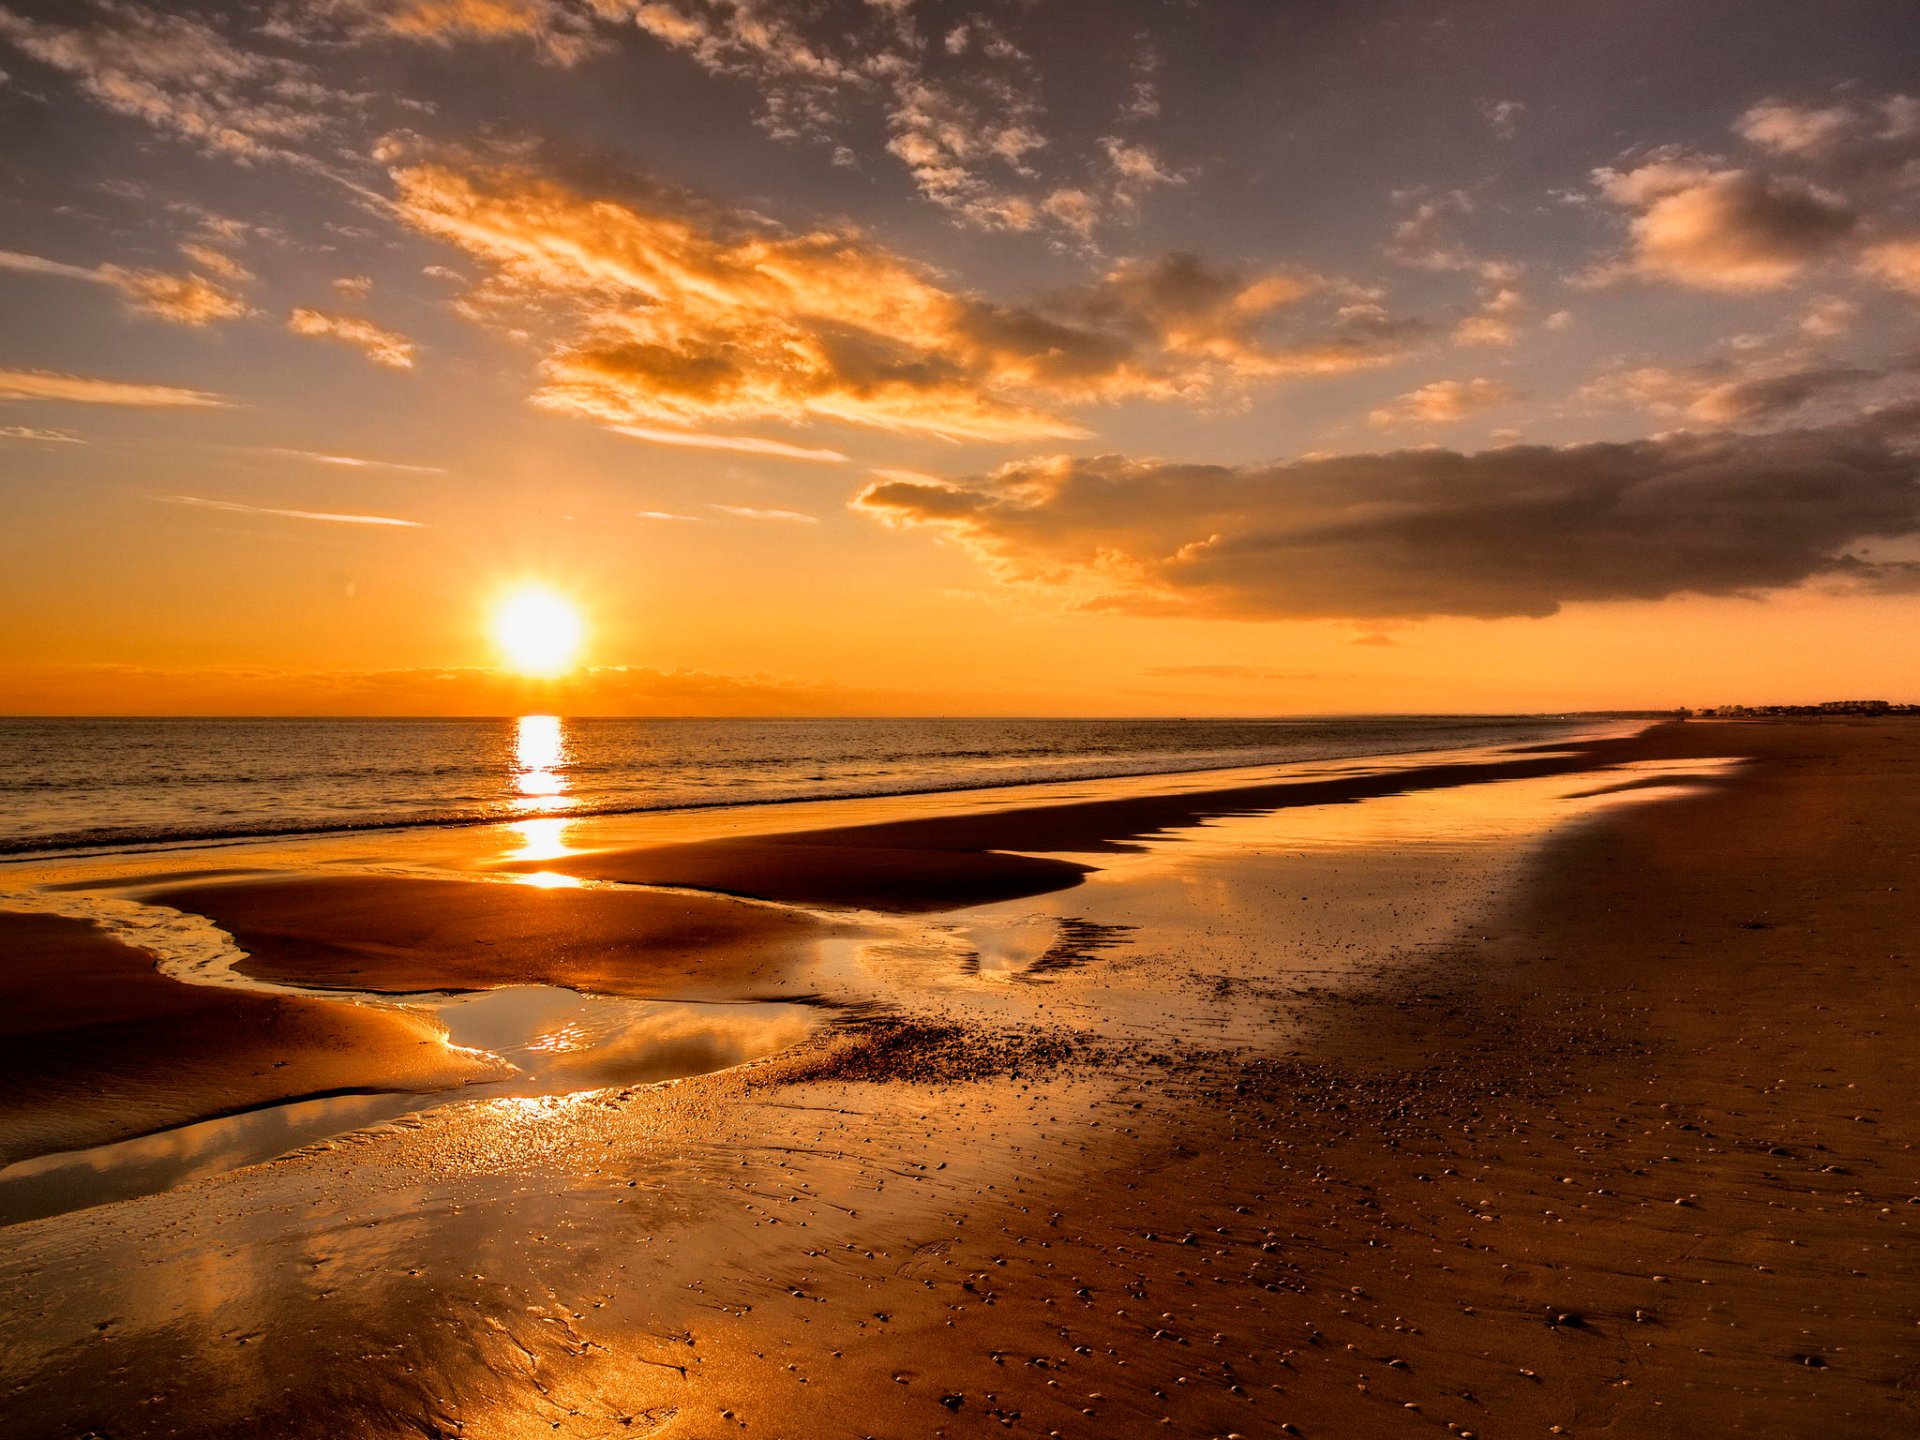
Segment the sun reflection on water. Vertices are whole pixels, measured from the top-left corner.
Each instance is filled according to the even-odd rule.
[[[573,822],[565,818],[541,818],[512,822],[506,828],[520,837],[520,848],[509,853],[505,859],[518,862],[537,862],[557,860],[575,852],[566,839],[568,830]]]
[[[548,811],[567,808],[575,803],[565,771],[572,758],[563,722],[560,717],[552,715],[526,715],[516,719],[512,782],[514,807],[523,810]]]
[[[516,877],[516,883],[542,889],[583,888],[583,882],[575,877],[552,871],[541,871],[529,873]]]

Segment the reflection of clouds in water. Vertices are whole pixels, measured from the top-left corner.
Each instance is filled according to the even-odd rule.
[[[150,1193],[282,1155],[342,1133],[394,1118],[431,1101],[410,1093],[328,1097],[261,1109],[81,1151],[38,1156],[0,1169],[0,1223],[10,1223]]]
[[[769,1056],[803,1041],[820,1025],[819,1013],[809,1007],[777,1003],[731,1004],[633,1000],[530,985],[444,998],[434,1005],[435,1019],[450,1024],[462,1047],[501,1061],[502,1081],[440,1092],[337,1096],[295,1101],[77,1152],[36,1157],[0,1170],[0,1225],[147,1194],[262,1162],[320,1142],[328,1147],[352,1131],[465,1099],[490,1098],[527,1121],[559,1113],[571,1094],[612,1086],[654,1083],[708,1073]]]
[[[812,1015],[796,1007],[753,1007],[785,1010],[783,1014],[729,1014],[717,1006],[712,1013],[696,1013],[683,1009],[641,1021],[597,1044],[556,1048],[542,1072],[546,1079],[592,1085],[647,1083],[712,1072],[770,1055],[804,1041],[816,1026]]]

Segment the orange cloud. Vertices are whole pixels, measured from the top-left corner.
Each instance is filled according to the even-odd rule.
[[[1920,297],[1920,237],[1885,242],[1869,247],[1862,259],[1862,269],[1868,275],[1886,285]]]
[[[16,670],[9,675],[9,705],[20,714],[144,714],[223,713],[249,715],[512,715],[551,709],[571,716],[856,715],[929,710],[928,698],[913,692],[850,688],[830,682],[762,674],[731,674],[635,667],[591,667],[556,682],[533,683],[497,670],[474,667],[308,672],[266,668],[176,669],[128,665],[69,665]]]
[[[590,16],[554,0],[305,0],[287,22],[291,29],[307,33],[320,26],[331,26],[351,40],[371,40],[389,36],[443,46],[465,41],[529,40],[545,59],[560,65],[571,65],[599,48]]]
[[[290,519],[362,526],[406,528],[422,528],[421,522],[386,516],[348,513],[322,512],[259,506],[244,503],[184,495],[165,495],[157,498],[167,503],[210,509],[226,512]]]
[[[220,407],[229,403],[224,397],[206,392],[141,382],[126,382],[43,371],[0,370],[0,400],[47,401],[151,407]]]
[[[237,296],[199,275],[177,275],[152,271],[133,271],[110,265],[102,267],[100,274],[127,296],[127,302],[139,312],[174,323],[197,328],[219,321],[251,314],[251,308]]]
[[[1442,380],[1429,383],[1403,395],[1390,405],[1374,409],[1368,416],[1372,424],[1383,427],[1411,424],[1440,424],[1451,423],[1520,398],[1521,393],[1504,382],[1484,376],[1465,380]]]
[[[1598,171],[1595,181],[1608,200],[1633,211],[1629,268],[1636,273],[1703,289],[1737,291],[1773,290],[1797,278],[1807,264],[1830,253],[1856,226],[1858,215],[1841,195],[1796,178],[1770,176],[1743,169],[1712,168],[1700,161],[1658,160],[1629,171]]]
[[[843,226],[796,232],[639,181],[572,184],[525,161],[492,163],[459,156],[396,165],[396,212],[415,229],[454,244],[493,270],[465,305],[470,315],[525,329],[528,311],[561,325],[545,359],[537,403],[611,424],[689,430],[718,423],[831,421],[994,442],[1084,435],[1059,406],[1127,398],[1193,395],[1248,381],[1362,368],[1396,358],[1414,330],[1372,306],[1350,306],[1318,325],[1285,333],[1277,323],[1297,302],[1326,288],[1311,279],[1279,273],[1247,274],[1180,255],[1117,264],[1096,282],[1022,304],[999,303],[947,286],[939,276]]]
[[[112,264],[90,267],[78,266],[28,254],[0,251],[0,269],[71,279],[110,286],[118,290],[134,310],[151,316],[194,327],[251,314],[250,307],[239,297],[197,274],[178,275],[148,270],[131,270]],[[210,251],[205,254],[226,263],[226,257]],[[192,257],[196,247],[183,247]],[[247,273],[234,267],[242,277]]]
[[[306,308],[297,308],[289,315],[288,328],[298,335],[334,339],[361,349],[372,362],[389,368],[408,369],[414,366],[415,347],[412,341],[361,318],[335,315]]]

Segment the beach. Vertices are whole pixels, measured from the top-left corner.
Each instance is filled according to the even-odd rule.
[[[42,912],[7,914],[10,1063],[0,1207],[21,1196],[0,1254],[0,1430],[22,1436],[1573,1435],[1899,1436],[1920,1425],[1920,1130],[1915,1127],[1920,725],[1898,719],[1661,724],[1493,750],[586,821],[565,843],[527,823],[15,865]],[[291,1147],[261,1139],[196,1172],[190,1152],[236,1144],[225,1119],[344,1100],[378,1109]],[[583,991],[597,1007],[499,1046],[477,1043],[472,1006]],[[168,1184],[112,1186],[138,1145],[167,1150]]]

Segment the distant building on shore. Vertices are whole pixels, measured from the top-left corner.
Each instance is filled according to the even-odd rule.
[[[1876,716],[1920,714],[1920,704],[1899,703],[1876,699],[1831,701],[1814,704],[1788,705],[1726,705],[1695,710],[1683,709],[1679,713],[1684,717],[1713,718],[1854,716]]]

